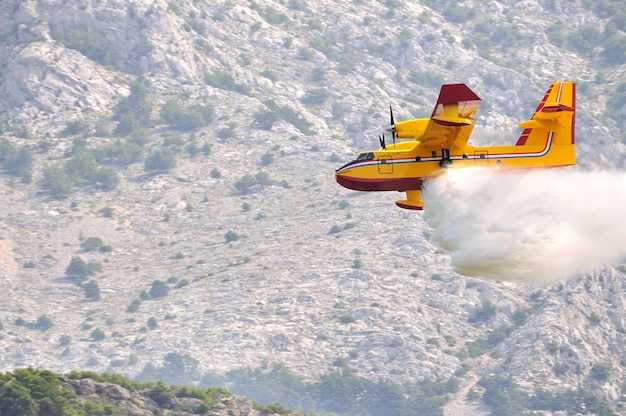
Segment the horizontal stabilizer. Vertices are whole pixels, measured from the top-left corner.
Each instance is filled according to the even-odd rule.
[[[523,129],[530,129],[538,127],[542,127],[549,131],[558,131],[562,126],[556,121],[549,119],[536,118],[533,120],[528,120],[519,124],[519,127]]]

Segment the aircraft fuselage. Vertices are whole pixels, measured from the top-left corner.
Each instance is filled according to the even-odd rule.
[[[419,142],[409,141],[387,146],[386,150],[380,149],[359,153],[356,159],[337,169],[335,174],[337,182],[348,189],[363,191],[396,191],[421,190],[425,179],[439,175],[443,169],[452,165],[456,167],[481,166],[523,169],[530,168],[544,168],[571,165],[575,164],[574,145],[555,145],[550,134],[543,145],[527,146],[497,146],[483,147],[467,146],[446,152],[446,149],[420,146]]]

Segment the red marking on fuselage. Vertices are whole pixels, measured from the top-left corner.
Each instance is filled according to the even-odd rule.
[[[337,182],[344,187],[349,189],[361,191],[397,191],[418,190],[422,190],[422,178],[357,178],[338,174],[336,178]]]

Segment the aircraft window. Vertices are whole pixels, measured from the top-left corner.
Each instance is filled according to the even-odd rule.
[[[367,160],[373,160],[375,156],[374,153],[371,152],[367,154]]]
[[[462,156],[463,159],[468,159],[468,154],[466,153],[465,152]]]
[[[365,159],[367,154],[368,153],[360,153],[357,158],[356,161],[360,161]]]

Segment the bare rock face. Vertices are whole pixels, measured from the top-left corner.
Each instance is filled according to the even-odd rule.
[[[167,77],[198,82],[202,80],[203,71],[194,58],[193,43],[188,32],[184,30],[184,20],[168,11],[168,5],[166,1],[148,2],[86,2],[82,6],[70,7],[61,1],[32,1],[3,3],[2,17],[7,24],[5,36],[13,41],[0,50],[0,55],[7,65],[0,78],[0,111],[19,123],[48,117],[52,113],[75,114],[79,112],[105,113],[111,109],[117,100],[129,93],[123,76],[118,73],[136,74],[150,72]]]
[[[4,97],[2,110],[10,114],[12,109],[25,107],[30,110],[22,111],[18,114],[13,113],[17,120],[28,120],[24,117],[36,117],[42,114],[83,110],[94,112],[106,112],[117,98],[128,90],[124,86],[115,85],[111,74],[76,51],[69,50],[55,43],[34,42],[19,51],[4,71],[4,81],[0,86],[0,92]]]

